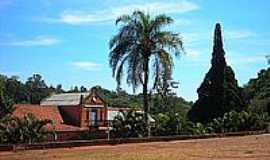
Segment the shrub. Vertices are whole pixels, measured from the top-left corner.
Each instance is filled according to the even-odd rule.
[[[146,126],[145,122],[143,118],[144,117],[142,112],[138,112],[134,110],[129,110],[131,111],[120,111],[120,112],[115,118],[112,123],[112,130],[111,132],[113,137],[115,138],[119,138],[138,137],[143,137],[145,134],[145,126]]]
[[[212,128],[212,132],[221,133],[229,132],[246,131],[263,130],[267,128],[270,121],[269,115],[267,113],[259,114],[245,111],[239,112],[232,111],[232,112],[225,113],[223,117],[221,117],[213,119],[214,120],[206,125],[210,128]]]
[[[0,131],[2,139],[2,143],[28,143],[39,142],[45,140],[50,133],[51,135],[51,132],[47,131],[46,127],[44,127],[48,124],[52,124],[52,120],[40,120],[36,118],[33,114],[28,114],[21,118],[12,118],[8,123],[4,125],[2,123],[1,127],[2,126]]]

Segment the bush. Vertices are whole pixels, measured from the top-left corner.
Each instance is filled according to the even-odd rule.
[[[188,120],[186,116],[180,113],[159,113],[155,115],[156,125],[153,135],[159,136],[178,135],[190,135],[203,134],[207,132],[207,131],[203,124],[199,123],[194,123]]]
[[[220,133],[231,132],[246,131],[263,130],[267,128],[270,121],[269,115],[267,113],[259,114],[245,111],[239,112],[232,111],[232,112],[225,113],[223,117],[220,117],[215,119],[206,126],[209,128],[211,128],[210,132]]]
[[[36,118],[33,114],[28,114],[21,118],[13,118],[5,124],[1,124],[1,128],[0,133],[2,142],[0,143],[28,143],[39,142],[47,139],[47,136],[52,133],[48,131],[47,130],[45,126],[48,124],[52,124],[52,120],[40,120]]]
[[[212,121],[206,124],[198,123],[194,123],[188,120],[186,116],[182,114],[169,112],[163,113],[159,113],[154,115],[155,122],[155,126],[152,131],[152,135],[157,136],[183,135],[198,135],[210,133],[222,133],[233,132],[248,131],[265,130],[269,126],[270,120],[269,114],[265,112],[260,114],[249,111],[242,111],[240,112],[232,111],[224,114],[224,116],[213,119]],[[115,137],[120,137],[124,138],[129,137],[142,137],[144,134],[144,123],[142,114],[138,114],[133,111],[131,112],[124,112],[115,119],[113,125],[113,130],[112,132]]]
[[[137,137],[141,137],[145,136],[145,130],[146,126],[145,122],[143,118],[143,114],[142,112],[138,112],[134,110],[129,110],[131,111],[120,111],[120,115],[119,113],[115,118],[112,123],[112,129],[111,133],[114,138],[122,138]]]

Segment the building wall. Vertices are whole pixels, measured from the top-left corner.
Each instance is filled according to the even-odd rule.
[[[83,101],[83,105],[81,106],[88,106],[86,107],[84,107],[80,110],[82,111],[81,116],[81,126],[91,126],[91,120],[92,120],[91,116],[91,112],[94,110],[96,111],[97,115],[96,119],[97,121],[97,125],[100,126],[104,126],[104,122],[108,119],[106,119],[107,112],[106,114],[107,109],[106,104],[96,93],[97,92],[93,92],[84,100]],[[94,106],[96,105],[103,105],[103,107],[89,107],[90,106]]]
[[[81,107],[80,110],[80,127],[88,127],[89,126],[88,117],[87,119],[88,113],[89,112],[87,108],[85,108]]]
[[[51,135],[48,137],[48,141],[63,141],[72,140],[76,140],[80,139],[82,134],[88,133],[90,131],[59,131],[54,134],[56,135]]]
[[[59,110],[62,116],[65,123],[70,124],[77,126],[80,126],[80,106],[59,106]]]
[[[102,126],[107,119],[106,118],[106,107],[102,107],[104,108],[82,108],[81,111],[82,111],[81,114],[81,127],[88,127],[91,123],[90,124],[91,118],[91,112],[92,110],[96,110],[97,112],[97,124]]]

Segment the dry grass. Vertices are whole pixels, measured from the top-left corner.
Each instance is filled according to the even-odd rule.
[[[59,149],[37,150],[33,150],[14,152],[0,152],[0,159],[7,160],[52,160],[56,159],[65,160],[132,160],[192,160],[196,159],[205,160],[215,159],[230,160],[247,160],[270,160],[270,135],[258,135],[256,136],[235,137],[225,138],[219,138],[195,140],[189,140],[166,142],[159,142],[135,144],[126,144],[111,146],[96,146],[88,147],[66,148]]]

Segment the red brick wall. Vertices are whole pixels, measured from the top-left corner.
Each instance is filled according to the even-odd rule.
[[[88,132],[89,131],[62,131],[60,132],[56,132],[56,137],[52,136],[52,135],[48,137],[48,141],[55,141],[55,137],[56,139],[56,141],[60,141],[73,140],[79,139],[81,134]]]
[[[78,106],[60,106],[59,109],[65,122],[65,123],[74,125],[79,126],[80,126],[80,107]]]
[[[81,118],[80,125],[81,123],[80,127],[88,127],[89,125],[89,115],[88,117],[89,113],[89,109],[87,108],[83,108],[82,106],[81,111],[81,116],[80,120]]]

